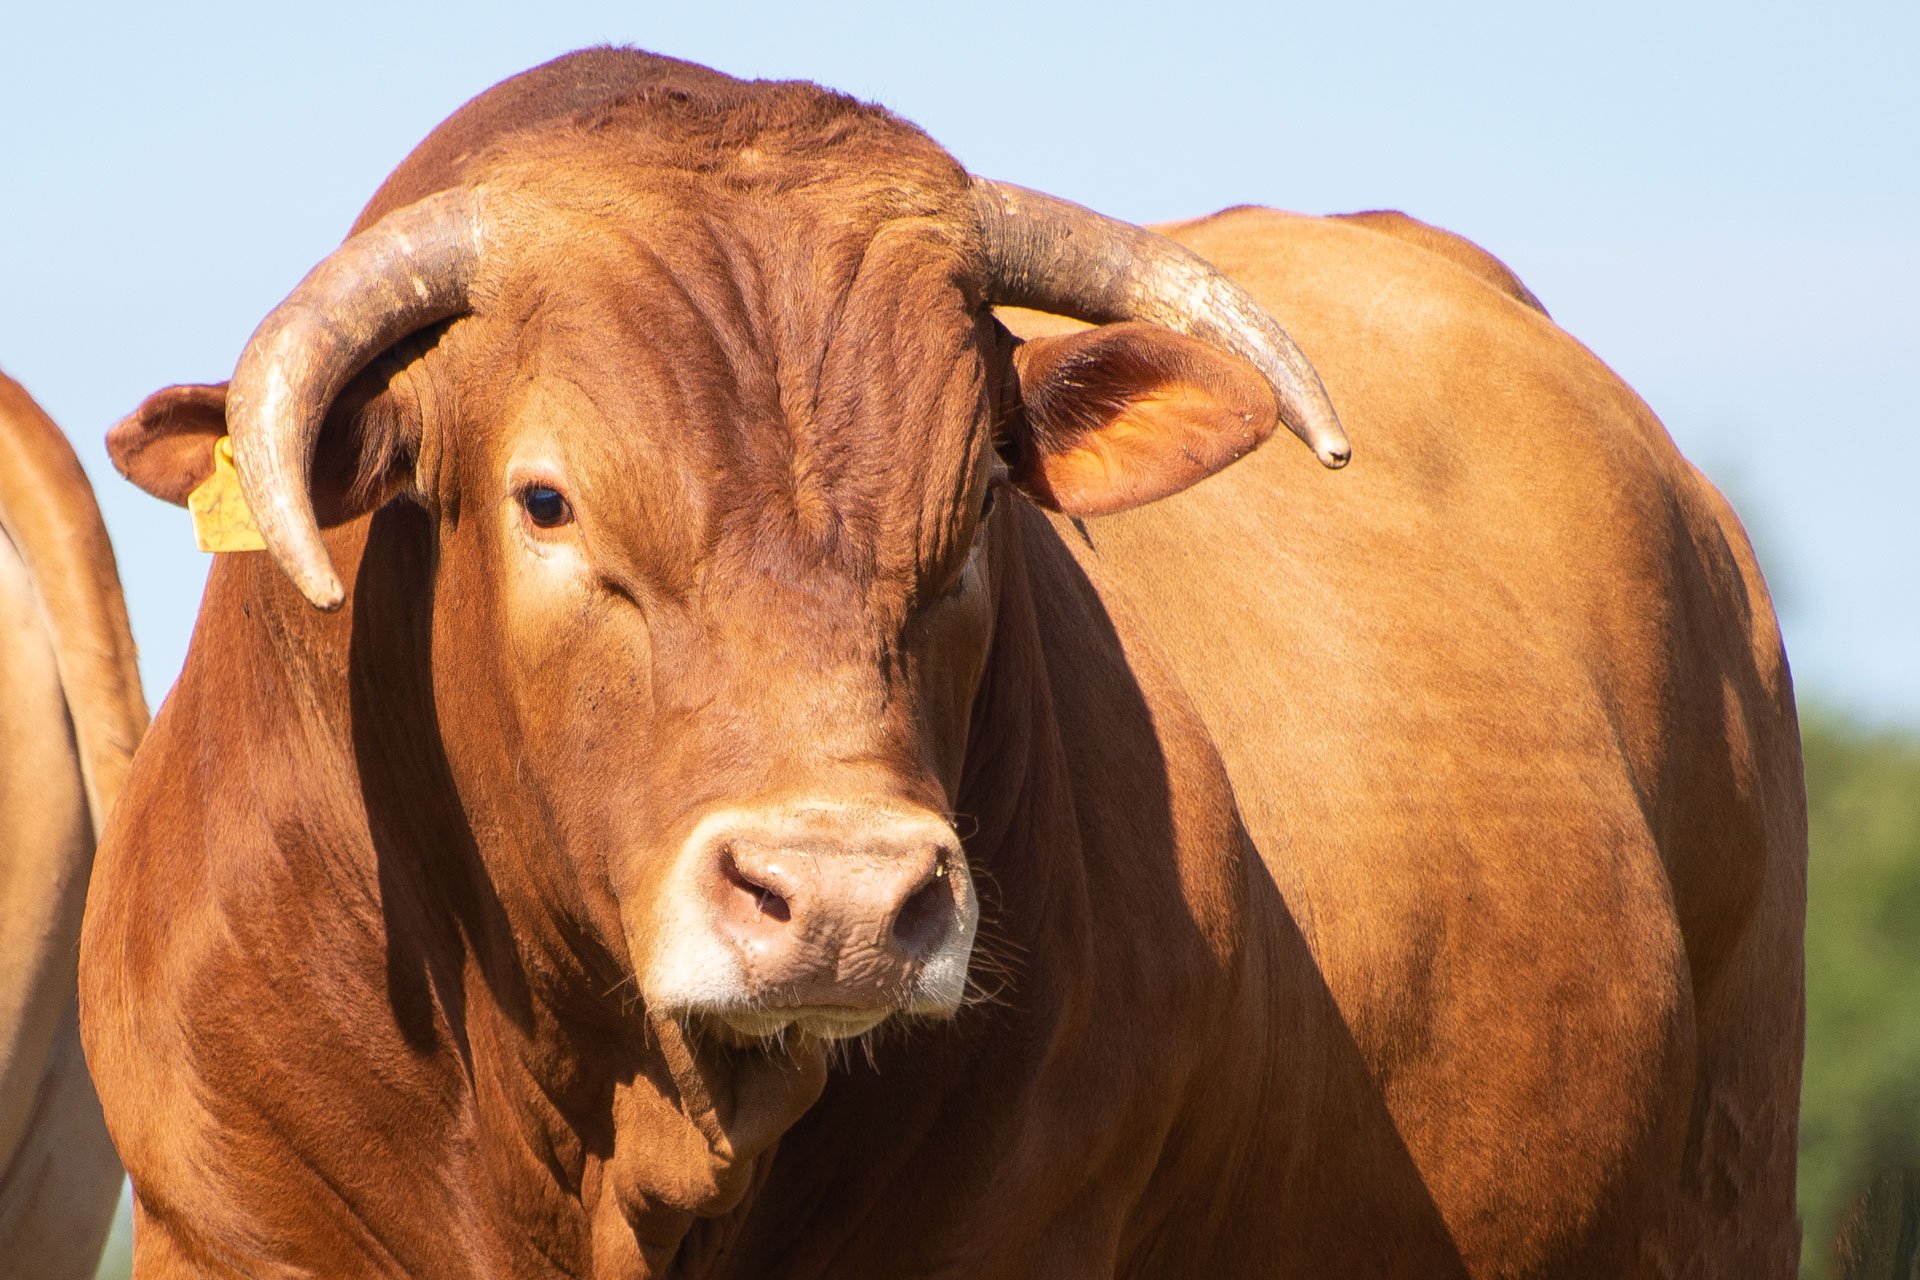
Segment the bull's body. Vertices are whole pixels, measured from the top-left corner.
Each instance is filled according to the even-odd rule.
[[[59,430],[17,384],[0,374],[0,707],[0,947],[0,1275],[79,1280],[92,1276],[119,1192],[121,1176],[82,1057],[75,1008],[75,952],[95,838],[121,786],[146,717],[113,556],[85,475]]]
[[[189,662],[140,762],[88,915],[89,1049],[141,1202],[141,1275],[270,1274],[275,1266],[359,1274],[1095,1277],[1651,1273],[1784,1274],[1791,1270],[1804,832],[1791,694],[1765,591],[1735,520],[1627,389],[1537,310],[1504,268],[1469,245],[1391,217],[1351,223],[1244,209],[1176,230],[1286,320],[1318,367],[1358,446],[1352,470],[1330,478],[1278,445],[1165,502],[1077,526],[1009,496],[968,572],[992,584],[991,640],[949,797],[984,904],[974,980],[992,998],[944,1023],[879,1034],[873,1067],[849,1066],[768,1156],[759,1149],[808,1102],[818,1082],[758,1074],[621,1003],[621,942],[543,933],[527,906],[581,892],[559,851],[504,871],[454,778],[479,750],[476,681],[430,676],[431,659],[491,604],[469,531],[399,502],[328,535],[350,610],[316,615],[261,556],[216,567]],[[455,182],[488,112],[575,110],[609,94],[604,58],[557,93],[551,68],[477,99],[391,179],[373,214]],[[785,716],[811,676],[796,666],[741,715]],[[768,653],[804,650],[807,626],[766,619]],[[137,923],[154,900],[169,904],[166,933]],[[580,708],[582,733],[621,728]],[[633,681],[596,684],[603,708]]]

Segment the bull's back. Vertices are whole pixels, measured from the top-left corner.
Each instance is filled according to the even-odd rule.
[[[1329,476],[1284,437],[1183,496],[1089,526],[1105,579],[1140,619],[1205,718],[1280,898],[1271,909],[1307,939],[1318,974],[1273,971],[1278,985],[1325,982],[1366,1071],[1351,1087],[1376,1090],[1394,1121],[1379,1161],[1412,1160],[1432,1205],[1414,1206],[1408,1229],[1436,1209],[1468,1266],[1546,1266],[1570,1249],[1629,1268],[1657,1251],[1715,1250],[1714,1264],[1790,1264],[1804,842],[1791,699],[1770,606],[1738,524],[1635,396],[1523,297],[1457,258],[1362,225],[1243,209],[1176,228],[1174,234],[1253,289],[1313,358],[1355,442],[1351,467]],[[1670,1242],[1652,1227],[1671,1202],[1685,1221]],[[1391,1222],[1393,1204],[1347,1220]]]

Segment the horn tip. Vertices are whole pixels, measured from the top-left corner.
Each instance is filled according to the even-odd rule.
[[[303,576],[297,585],[302,594],[312,606],[321,611],[330,613],[339,610],[345,602],[345,591],[336,574],[329,570],[323,570]]]

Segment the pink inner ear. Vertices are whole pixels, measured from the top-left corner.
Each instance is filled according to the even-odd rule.
[[[226,433],[225,410],[226,385],[184,385],[165,388],[147,397],[137,409],[109,430],[105,443],[116,469],[139,488],[159,499],[184,506],[188,495],[214,471],[214,444]]]
[[[1109,514],[1177,493],[1248,453],[1270,435],[1278,422],[1272,391],[1249,364],[1197,340],[1149,325],[1130,322],[1026,343],[1016,353],[1026,429],[1013,479],[1042,504],[1075,516]]]

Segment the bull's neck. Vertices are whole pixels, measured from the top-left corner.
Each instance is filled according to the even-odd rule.
[[[1032,989],[1091,960],[1087,888],[1071,789],[1067,780],[1052,683],[1035,592],[1054,590],[1055,561],[1065,560],[1053,531],[1040,514],[1022,504],[1008,515],[1012,535],[1003,542],[992,649],[971,716],[969,746],[956,810],[972,828],[966,840],[968,858],[983,875],[980,938],[973,967],[976,995],[989,1002],[1002,985]],[[1031,970],[1022,962],[1045,931],[1050,956],[1044,970]],[[1046,993],[1047,1001],[1072,1002],[1070,986]]]

